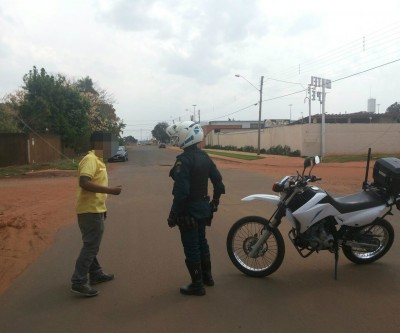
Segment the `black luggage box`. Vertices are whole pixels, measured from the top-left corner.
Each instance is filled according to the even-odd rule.
[[[392,195],[396,195],[400,193],[400,159],[391,157],[387,158],[381,158],[376,161],[373,169],[373,173],[374,185],[380,187],[385,187],[388,191],[388,193]]]

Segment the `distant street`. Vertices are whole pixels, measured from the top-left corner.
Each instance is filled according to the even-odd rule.
[[[269,193],[273,179],[258,173],[221,169],[227,193],[221,200],[221,205],[211,228],[207,229],[211,249],[215,287],[207,287],[207,295],[203,297],[182,296],[178,287],[189,282],[178,230],[169,228],[166,221],[170,209],[172,182],[168,174],[178,152],[151,146],[129,147],[129,161],[110,165],[109,180],[112,185],[124,185],[121,196],[109,196],[108,207],[109,213],[99,259],[105,271],[114,273],[116,277],[114,281],[96,286],[101,295],[93,298],[83,298],[70,293],[70,277],[81,245],[78,227],[74,224],[63,228],[58,233],[53,246],[16,281],[0,298],[0,333],[68,332],[133,332],[137,333],[168,332],[180,333],[249,332],[306,332],[311,333],[332,332],[400,332],[400,242],[397,238],[391,250],[380,262],[365,266],[356,266],[340,255],[338,281],[334,281],[334,256],[329,253],[315,254],[305,259],[300,257],[287,236],[290,227],[285,223],[280,227],[286,244],[286,256],[280,269],[268,278],[255,279],[245,276],[235,268],[228,257],[226,249],[226,237],[231,224],[245,215],[260,215],[268,218],[273,208],[260,203],[241,203],[240,198],[253,193]],[[400,237],[400,212],[396,210],[388,220],[394,222],[396,237]]]

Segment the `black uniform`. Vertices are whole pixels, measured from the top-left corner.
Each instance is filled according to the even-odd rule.
[[[203,271],[203,279],[206,284],[210,285],[214,284],[211,274],[211,266],[209,246],[206,237],[206,225],[210,225],[213,213],[217,210],[220,196],[225,193],[225,188],[222,182],[222,177],[216,166],[207,153],[198,148],[196,144],[184,149],[184,152],[177,157],[175,165],[170,172],[170,176],[174,179],[174,184],[172,193],[174,197],[170,215],[168,222],[170,226],[178,225],[181,233],[181,238],[186,258],[186,263],[193,280],[193,272],[197,270],[201,267]],[[212,180],[213,192],[211,203],[208,194],[208,179]],[[190,288],[193,283],[185,289]],[[181,293],[186,293],[181,289]]]

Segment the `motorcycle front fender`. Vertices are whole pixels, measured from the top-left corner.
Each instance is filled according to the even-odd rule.
[[[250,201],[257,200],[266,201],[276,205],[280,202],[280,197],[276,195],[262,194],[254,194],[245,197],[240,200],[245,201]]]

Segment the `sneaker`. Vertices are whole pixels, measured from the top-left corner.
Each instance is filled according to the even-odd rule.
[[[102,273],[101,274],[91,277],[90,278],[90,284],[93,285],[101,283],[110,281],[114,279],[114,274],[110,274]]]
[[[98,295],[98,291],[92,288],[88,285],[87,284],[83,285],[81,285],[73,284],[71,288],[71,292],[79,294],[85,296],[89,297],[96,296]]]

